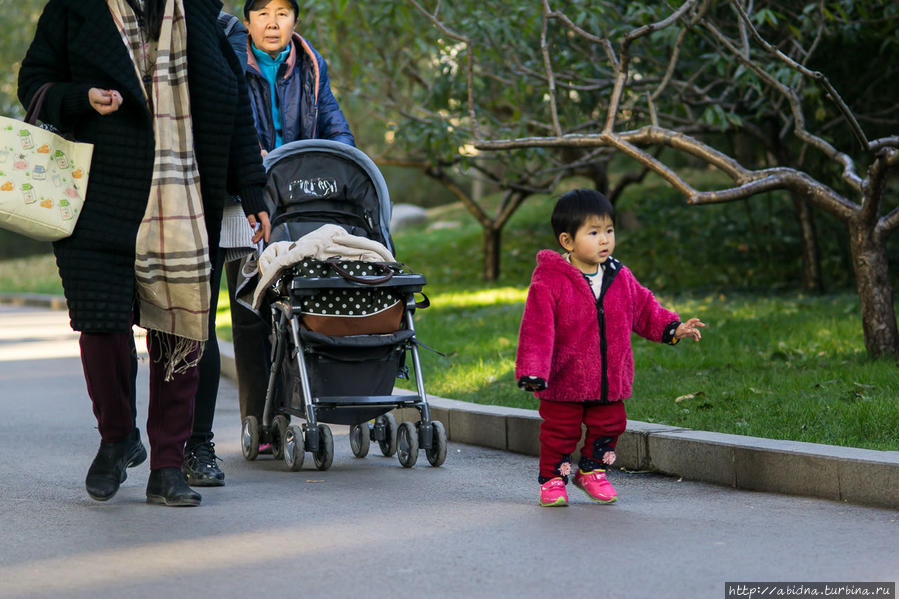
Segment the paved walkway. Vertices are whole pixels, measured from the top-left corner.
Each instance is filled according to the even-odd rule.
[[[145,505],[146,465],[133,469],[116,498],[102,505],[87,498],[82,479],[99,443],[77,355],[77,338],[68,330],[65,312],[0,306],[0,598],[161,597],[445,597],[724,598],[724,581],[896,581],[899,576],[899,512],[823,500],[750,492],[655,475],[612,473],[622,500],[615,506],[592,505],[573,487],[570,508],[544,509],[536,506],[535,458],[451,442],[445,466],[434,470],[423,457],[412,471],[400,468],[395,458],[381,458],[376,448],[364,461],[352,458],[345,428],[335,427],[336,461],[327,473],[309,468],[292,474],[270,458],[247,464],[239,454],[236,391],[226,379],[222,384],[216,428],[217,447],[229,480],[227,487],[203,490],[203,506],[178,509]],[[139,382],[139,421],[146,417],[146,363],[142,361]]]

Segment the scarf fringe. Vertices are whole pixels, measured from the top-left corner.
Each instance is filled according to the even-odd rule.
[[[160,358],[156,361],[164,363],[164,381],[169,382],[173,379],[175,374],[182,374],[198,365],[205,351],[206,342],[173,335],[154,330],[147,330],[147,341],[149,349],[158,343],[161,347]],[[196,351],[196,358],[190,358]]]

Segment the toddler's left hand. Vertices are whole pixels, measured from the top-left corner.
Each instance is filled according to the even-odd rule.
[[[692,318],[687,321],[680,324],[675,331],[675,339],[682,339],[688,337],[692,337],[695,341],[699,341],[701,338],[701,333],[699,328],[707,326],[697,318]]]

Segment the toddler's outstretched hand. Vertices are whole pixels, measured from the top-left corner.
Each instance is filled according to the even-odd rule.
[[[707,326],[697,318],[692,318],[687,321],[680,324],[675,331],[675,339],[681,339],[690,337],[697,341],[701,340],[701,333],[699,329],[700,328]]]

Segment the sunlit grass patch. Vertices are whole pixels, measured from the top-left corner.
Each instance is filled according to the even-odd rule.
[[[469,307],[478,307],[517,304],[522,303],[526,298],[527,290],[518,288],[502,287],[503,288],[484,289],[469,291],[452,291],[436,294],[430,298],[433,306],[438,308],[443,307],[460,308]]]

